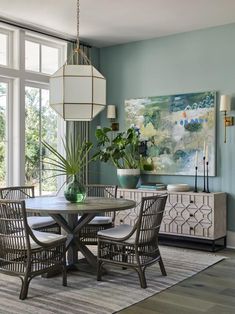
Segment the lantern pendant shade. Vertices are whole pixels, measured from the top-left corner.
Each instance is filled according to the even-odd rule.
[[[102,74],[91,65],[68,65],[66,64],[50,77],[50,105],[65,121],[90,121],[106,107],[106,81]]]

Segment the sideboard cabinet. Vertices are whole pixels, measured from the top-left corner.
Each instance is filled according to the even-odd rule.
[[[160,242],[171,245],[190,247],[192,248],[197,247],[213,250],[213,251],[226,246],[226,194],[221,192],[213,193],[176,192],[159,191],[151,190],[129,189],[123,189],[119,188],[118,190],[117,197],[135,200],[137,204],[135,209],[117,213],[116,220],[116,224],[125,223],[133,225],[137,219],[142,196],[148,196],[165,193],[168,193],[168,196],[163,219],[160,230]]]

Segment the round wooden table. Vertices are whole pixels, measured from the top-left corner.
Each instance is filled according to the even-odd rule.
[[[67,259],[69,267],[75,265],[78,261],[78,249],[84,256],[90,265],[96,269],[96,258],[86,245],[80,241],[78,235],[81,228],[87,224],[97,215],[104,213],[104,212],[117,211],[134,208],[136,203],[132,200],[97,197],[87,197],[83,203],[70,203],[63,197],[37,197],[33,198],[25,199],[25,203],[27,212],[46,214],[51,216],[63,229],[67,234],[66,248],[68,251]],[[78,214],[82,217],[78,221]]]

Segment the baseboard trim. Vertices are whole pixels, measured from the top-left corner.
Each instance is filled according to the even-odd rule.
[[[227,231],[227,248],[235,249],[235,232],[231,231]]]

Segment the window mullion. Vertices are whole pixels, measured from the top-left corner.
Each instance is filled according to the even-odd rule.
[[[7,174],[6,181],[7,185],[11,185],[13,181],[13,174],[12,170],[13,160],[12,161],[13,151],[12,140],[13,136],[12,132],[13,128],[13,115],[12,117],[13,109],[13,89],[12,82],[8,82],[8,86],[7,103],[6,122],[6,137],[7,149],[6,153],[7,159],[6,164]]]
[[[42,70],[42,46],[40,43],[39,48],[39,71],[41,74]]]
[[[9,152],[9,142],[10,118],[9,116],[10,112],[11,96],[10,98],[11,89],[10,91],[11,84],[10,80],[6,79],[0,77],[0,85],[4,88],[6,93],[1,93],[2,99],[4,99],[4,95],[6,96],[5,101],[3,100],[2,104],[3,106],[1,109],[1,119],[3,119],[1,126],[1,128],[5,128],[1,130],[1,135],[3,136],[1,139],[1,143],[3,146],[3,155],[0,157],[5,159],[3,163],[1,159],[1,170],[4,174],[4,169],[5,171],[5,177],[0,179],[4,179],[0,183],[1,185],[5,185],[8,184],[9,180],[9,171],[10,167]]]
[[[19,41],[18,45],[19,53],[19,78],[15,80],[14,85],[14,96],[13,103],[14,109],[12,114],[13,116],[13,139],[12,139],[14,151],[13,158],[13,176],[12,180],[14,185],[21,185],[25,183],[25,148],[25,74],[25,62],[24,58],[25,54],[25,48],[24,39],[25,33],[22,29],[19,32]]]
[[[42,193],[42,165],[41,161],[42,151],[42,90],[40,87],[39,92],[39,195],[43,194]]]

